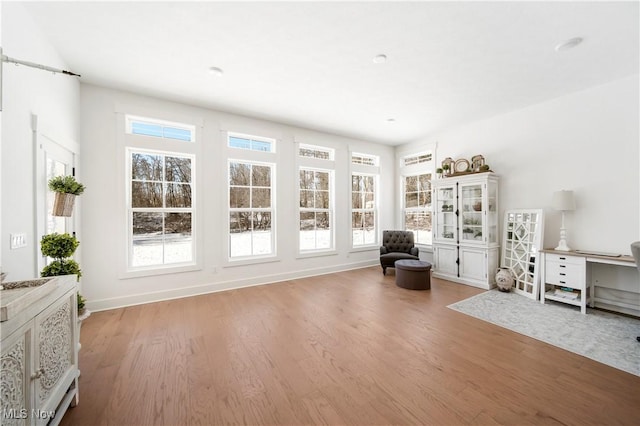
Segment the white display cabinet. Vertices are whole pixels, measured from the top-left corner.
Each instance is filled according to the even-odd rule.
[[[495,273],[498,266],[499,247],[498,206],[498,176],[492,173],[475,173],[444,178],[432,182],[433,194],[433,247],[434,255],[433,276],[486,289],[492,288],[495,284]]]

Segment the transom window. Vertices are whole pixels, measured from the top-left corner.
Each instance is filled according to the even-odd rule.
[[[195,142],[195,127],[191,125],[141,117],[131,116],[126,116],[126,131],[130,134],[147,136],[191,142]]]
[[[275,152],[275,139],[269,138],[246,135],[235,133],[228,133],[228,146],[232,148],[266,152]]]
[[[129,201],[128,205],[130,230],[129,267],[134,268],[190,263],[194,261],[194,241],[193,237],[194,211],[193,207],[194,157],[190,155],[129,149]]]
[[[300,144],[299,149],[299,156],[303,157],[307,157],[319,159],[324,160],[334,160],[334,156],[335,150],[329,148],[311,145]]]
[[[431,244],[432,240],[431,233],[431,173],[405,176],[403,184],[404,198],[404,229],[414,232],[415,242],[421,244]]]
[[[324,250],[333,248],[332,215],[332,171],[306,168],[300,168],[299,175],[299,196],[300,202],[299,217],[300,251]]]
[[[379,157],[371,155],[354,153],[353,152],[351,160],[352,164],[356,164],[370,166],[378,166],[379,162]]]
[[[265,256],[275,254],[274,239],[272,226],[273,212],[273,194],[272,187],[274,166],[270,164],[255,163],[235,160],[230,160],[229,165],[229,258],[234,259],[245,258],[253,256]]]
[[[411,155],[403,158],[403,166],[408,166],[413,165],[430,162],[432,159],[432,154],[430,153],[421,153],[423,154]]]

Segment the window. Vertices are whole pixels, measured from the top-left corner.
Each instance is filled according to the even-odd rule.
[[[379,157],[365,154],[362,154],[352,153],[352,164],[355,164],[369,166],[378,166],[379,162]]]
[[[301,144],[299,148],[299,156],[303,157],[307,157],[319,159],[324,160],[334,160],[334,150],[329,148],[322,147],[310,145]]]
[[[272,187],[274,168],[272,164],[255,163],[236,160],[229,160],[229,259],[238,259],[256,256],[267,256],[275,253],[272,224],[273,214],[273,192]]]
[[[416,155],[411,155],[403,158],[403,166],[408,166],[430,162],[432,159],[432,154],[430,153],[424,153]]]
[[[376,244],[377,240],[376,221],[376,176],[358,173],[352,173],[352,243],[353,247],[372,245]]]
[[[195,142],[195,127],[190,125],[159,120],[155,119],[131,116],[126,116],[126,129],[127,133],[137,135],[149,136],[167,139],[172,139],[182,141]]]
[[[332,207],[332,171],[307,168],[301,167],[299,173],[299,202],[300,206],[299,213],[299,243],[300,251],[326,250],[333,248],[332,222],[333,218]]]
[[[425,174],[413,175],[404,177],[404,230],[414,231],[414,239],[417,244],[431,244],[431,173]]]
[[[194,240],[193,235],[194,213],[193,191],[194,179],[194,156],[174,153],[138,150],[130,148],[128,152],[129,171],[128,210],[130,229],[129,242],[129,268],[138,268],[189,263],[194,262]]]
[[[228,146],[233,148],[265,152],[275,152],[275,140],[270,138],[259,137],[233,133],[228,133]]]

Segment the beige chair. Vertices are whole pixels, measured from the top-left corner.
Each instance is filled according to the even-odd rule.
[[[640,241],[636,241],[636,242],[631,243],[631,248],[632,254],[635,260],[635,262],[639,272],[640,274]],[[640,336],[638,336],[637,339],[640,343]]]

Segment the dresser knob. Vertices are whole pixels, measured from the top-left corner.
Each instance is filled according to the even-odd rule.
[[[35,373],[31,375],[31,379],[33,380],[41,378],[44,374],[44,370],[43,368],[39,368]]]

